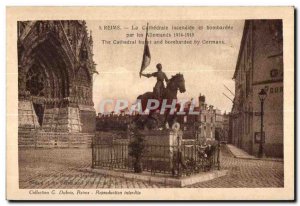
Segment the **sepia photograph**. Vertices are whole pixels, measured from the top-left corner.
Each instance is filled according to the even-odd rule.
[[[281,8],[292,16],[290,25],[281,16],[269,18],[257,16],[250,18],[198,18],[162,19],[156,18],[120,19],[116,18],[102,19],[41,19],[33,20],[20,18],[11,25],[15,42],[15,61],[17,76],[15,104],[8,105],[17,111],[14,117],[17,136],[16,144],[10,149],[16,157],[17,163],[14,167],[17,175],[14,189],[24,191],[25,199],[52,199],[69,199],[73,196],[80,199],[96,198],[123,199],[141,199],[145,191],[165,191],[160,189],[180,189],[176,193],[193,191],[192,199],[204,199],[197,192],[207,188],[227,190],[234,189],[264,189],[268,191],[285,188],[293,181],[293,153],[285,153],[294,148],[293,136],[285,134],[285,115],[293,115],[293,103],[284,95],[294,95],[285,88],[286,77],[293,85],[294,65],[286,56],[294,56],[289,46],[294,44],[284,40],[293,30],[293,7]],[[237,193],[235,199],[250,199],[252,194],[246,197]],[[227,197],[210,195],[208,199],[228,199]],[[168,199],[174,196],[175,192],[168,197],[156,199]],[[290,128],[295,128],[292,121]]]

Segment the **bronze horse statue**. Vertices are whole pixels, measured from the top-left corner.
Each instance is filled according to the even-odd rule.
[[[149,99],[155,99],[159,101],[159,107],[153,111],[154,110],[149,110],[148,120],[145,121],[147,121],[152,118],[153,120],[153,114],[154,114],[156,110],[160,110],[162,105],[163,100],[167,101],[167,105],[171,105],[173,100],[177,100],[177,93],[179,89],[180,93],[184,93],[186,91],[185,86],[185,82],[184,78],[182,74],[179,73],[173,76],[172,76],[163,92],[162,93],[162,98],[158,98],[154,93],[155,92],[147,92],[143,94],[138,96],[137,98],[141,103],[142,112],[144,112],[147,108],[147,103]],[[166,109],[164,115],[164,124],[167,123],[170,112],[170,109]],[[178,108],[179,105],[177,103],[176,107]]]

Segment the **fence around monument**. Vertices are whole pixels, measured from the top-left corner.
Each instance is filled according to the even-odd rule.
[[[154,145],[146,144],[141,160],[143,171],[149,172],[154,175],[157,174],[168,174],[179,177],[182,176],[187,176],[198,173],[211,171],[220,169],[220,147],[219,143],[215,141],[209,146],[204,147],[199,141],[191,140],[186,141],[182,141],[180,145],[174,145],[170,146],[166,145]],[[129,155],[131,149],[129,145],[130,139],[118,139],[95,136],[92,143],[92,168],[99,168],[115,170],[119,170],[134,171],[134,158]]]

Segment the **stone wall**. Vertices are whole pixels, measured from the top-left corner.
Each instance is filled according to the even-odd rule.
[[[96,128],[96,113],[94,107],[90,106],[83,105],[79,105],[79,115],[81,126],[81,132],[86,133],[95,132]]]
[[[34,110],[32,102],[28,100],[18,101],[18,123],[19,127],[28,128],[38,128],[39,126],[38,119]]]
[[[45,109],[43,122],[43,126],[42,126],[45,131],[49,131],[68,132],[81,132],[81,124],[79,114],[79,109],[74,107],[67,107],[63,108],[55,108]]]
[[[92,139],[94,135],[95,134],[87,133],[79,133],[57,132],[47,132],[39,130],[19,129],[18,135],[19,135],[18,141],[19,147],[36,148],[72,148],[87,147],[91,147]]]

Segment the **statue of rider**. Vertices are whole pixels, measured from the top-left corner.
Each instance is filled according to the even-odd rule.
[[[153,87],[153,92],[155,96],[158,99],[162,99],[163,92],[165,88],[164,82],[165,80],[167,84],[169,80],[166,75],[162,70],[162,66],[159,62],[156,66],[157,70],[158,71],[151,74],[145,74],[141,73],[141,75],[146,77],[148,78],[152,77],[156,77],[157,79],[157,81],[154,88]]]

